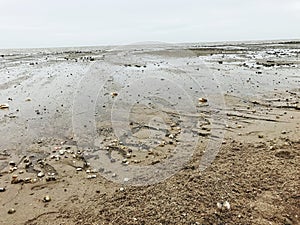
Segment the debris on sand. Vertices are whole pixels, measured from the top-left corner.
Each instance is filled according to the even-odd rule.
[[[0,109],[8,109],[9,107],[10,106],[6,103],[2,104],[0,104]]]
[[[44,202],[50,202],[51,201],[51,197],[48,195],[46,195],[43,199]]]
[[[199,103],[206,103],[208,100],[205,98],[200,98],[198,99]]]
[[[227,201],[223,201],[225,202],[217,202],[217,208],[222,211],[225,210],[230,210],[230,203]]]
[[[114,97],[118,96],[118,93],[117,92],[113,92],[112,91],[111,96]]]
[[[8,214],[12,214],[16,212],[17,211],[13,208],[12,208],[8,210]]]

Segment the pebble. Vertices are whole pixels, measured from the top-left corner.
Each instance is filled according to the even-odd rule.
[[[92,179],[97,177],[98,176],[94,174],[93,175],[89,175],[88,174],[87,179]]]
[[[126,190],[122,187],[118,190],[122,191]]]
[[[15,166],[17,164],[13,161],[10,161],[9,164],[11,166]]]
[[[82,168],[78,167],[80,168],[76,168],[76,171],[82,171]]]
[[[204,103],[208,101],[208,100],[204,98],[200,98],[197,100],[201,103]]]
[[[42,172],[39,172],[37,175],[39,178],[44,177],[46,175]]]
[[[51,201],[51,197],[48,195],[46,195],[43,199],[44,202],[50,202]]]
[[[218,202],[217,203],[217,208],[220,210],[227,209],[225,210],[230,210],[230,203],[227,201],[222,202],[224,203]]]
[[[230,203],[227,201],[226,200],[223,204],[224,207],[228,210],[230,210]]]
[[[259,133],[258,138],[263,138],[264,137],[261,133],[260,135]]]
[[[17,211],[13,208],[12,208],[8,210],[8,214],[12,214],[16,212]]]
[[[6,189],[1,187],[0,190],[0,192],[5,192],[6,190]]]
[[[111,96],[114,97],[118,96],[118,93],[117,92],[113,92],[112,91]]]
[[[56,177],[52,176],[50,176],[46,178],[47,183],[48,182],[57,180],[56,179]]]
[[[0,109],[8,109],[9,107],[9,105],[5,103],[6,104],[0,104]]]
[[[288,131],[285,130],[281,131],[281,134],[286,134],[287,132]]]

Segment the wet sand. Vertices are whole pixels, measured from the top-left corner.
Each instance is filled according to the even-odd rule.
[[[300,43],[295,41],[280,42],[262,42],[164,45],[165,44],[62,49],[0,50],[0,160],[0,224],[296,224],[300,223],[299,183],[300,141],[299,89]]]

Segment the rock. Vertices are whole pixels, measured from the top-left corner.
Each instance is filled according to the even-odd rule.
[[[46,195],[43,199],[44,202],[50,202],[51,201],[51,197],[48,195]]]
[[[223,208],[224,207],[228,210],[230,210],[230,203],[227,201],[226,200],[223,204]]]
[[[97,177],[98,176],[94,174],[93,175],[89,175],[88,174],[87,179],[92,179]]]
[[[117,92],[113,92],[112,91],[111,96],[114,97],[118,96],[118,93]]]
[[[13,161],[10,161],[9,164],[11,166],[15,166],[17,164]]]
[[[64,155],[65,151],[66,150],[59,150],[59,154],[62,155]]]
[[[39,172],[37,175],[39,178],[44,177],[46,175],[42,172]]]
[[[223,211],[224,210],[230,210],[230,203],[227,201],[223,201],[225,202],[217,202],[217,207],[218,209]]]
[[[8,109],[9,107],[10,106],[6,103],[2,104],[0,104],[0,109]]]
[[[0,191],[1,192],[5,192],[6,190],[3,186],[3,189],[1,186]]]
[[[204,98],[200,98],[198,99],[199,103],[206,103],[208,100]]]
[[[261,133],[260,135],[259,133],[258,138],[263,138],[264,137]]]
[[[50,177],[46,177],[46,181],[48,182],[57,180],[56,179],[56,177],[52,176],[48,176]]]
[[[8,210],[8,214],[12,214],[16,212],[17,211],[13,208],[12,208]]]

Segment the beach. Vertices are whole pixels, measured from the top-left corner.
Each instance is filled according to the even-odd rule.
[[[300,113],[300,41],[262,41],[257,42],[200,43],[184,44],[143,43],[127,46],[116,46],[42,49],[22,49],[0,50],[0,224],[203,224],[300,224],[300,208]]]

